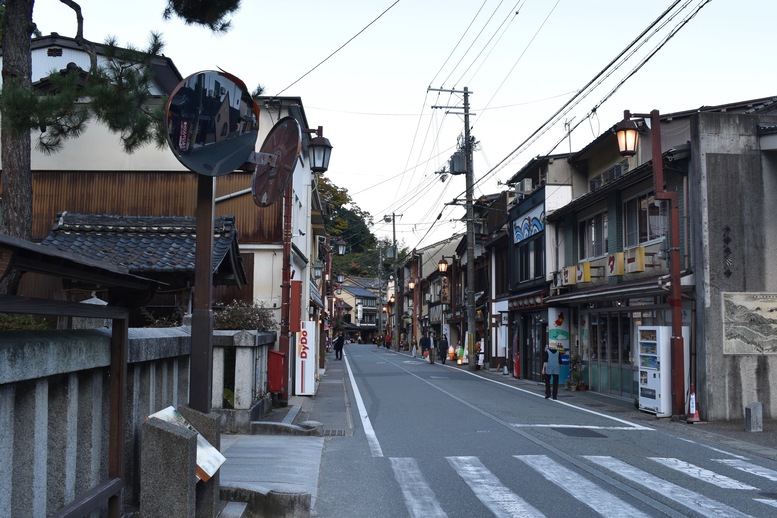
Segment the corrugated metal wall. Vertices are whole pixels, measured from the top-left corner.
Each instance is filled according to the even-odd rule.
[[[186,172],[52,172],[38,171],[33,173],[33,240],[42,240],[48,233],[59,211],[104,214],[114,214],[134,216],[195,216],[197,175]],[[252,196],[248,193],[216,204],[216,215],[233,214],[236,218],[239,243],[279,243],[282,239],[282,200],[278,200],[271,208],[259,208],[254,204]],[[234,173],[217,178],[216,198],[250,188],[251,184],[251,173]]]

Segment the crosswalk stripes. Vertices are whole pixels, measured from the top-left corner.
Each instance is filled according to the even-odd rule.
[[[509,489],[475,457],[467,456],[459,457],[446,457],[449,463],[468,485],[479,500],[497,516],[512,517],[524,517],[528,518],[545,516],[543,514]]]
[[[391,465],[396,479],[401,489],[406,505],[411,517],[426,518],[424,517],[439,518],[447,517],[422,474],[415,459],[411,458],[390,458]]]
[[[584,504],[604,516],[611,517],[620,516],[634,518],[648,516],[639,510],[571,470],[554,461],[545,455],[513,455],[539,473],[547,480],[555,484]]]
[[[777,482],[777,471],[776,471],[749,463],[739,459],[714,459],[715,462],[721,463],[745,472],[762,477],[774,482]]]
[[[569,468],[545,455],[512,455],[516,459],[528,466],[546,480],[563,490],[579,502],[602,516],[645,517],[645,513],[590,479],[580,471]],[[749,515],[714,499],[668,481],[630,464],[610,456],[580,456],[585,460],[653,493],[698,513],[719,517],[744,517]],[[450,456],[445,458],[455,473],[462,478],[477,499],[497,517],[523,517],[532,518],[545,516],[542,510],[535,507],[509,488],[475,456]],[[394,475],[400,487],[410,516],[440,518],[447,516],[414,458],[390,458]],[[752,501],[777,509],[777,499],[756,498],[759,488],[724,475],[675,458],[647,457],[651,461],[718,488],[752,492]],[[777,471],[757,465],[740,458],[710,460],[735,470],[763,478],[771,482],[777,481]]]
[[[650,457],[650,459],[659,463],[667,467],[688,475],[693,478],[707,482],[723,489],[756,490],[757,488],[709,470],[698,467],[679,459],[673,458]]]
[[[745,517],[749,516],[727,505],[667,481],[612,457],[604,456],[584,456],[584,458],[619,475],[656,492],[684,506],[697,511],[701,510],[705,514],[718,517]]]

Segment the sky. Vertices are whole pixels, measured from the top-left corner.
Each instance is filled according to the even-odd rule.
[[[777,95],[777,69],[772,63],[773,36],[762,20],[777,20],[777,3],[772,0],[685,0],[672,7],[672,20],[646,33],[650,38],[617,66],[607,66],[673,4],[674,0],[326,0],[242,0],[240,10],[232,16],[233,29],[223,36],[176,20],[163,21],[164,0],[82,0],[85,38],[98,42],[114,35],[120,45],[145,46],[151,31],[162,33],[166,54],[184,77],[202,70],[223,69],[241,78],[251,90],[260,83],[267,94],[301,97],[310,127],[321,126],[334,147],[327,177],[337,186],[347,189],[355,204],[374,217],[373,233],[396,241],[405,248],[421,248],[465,230],[463,206],[452,202],[465,199],[465,176],[442,177],[435,173],[445,167],[464,131],[462,89],[469,90],[471,134],[478,142],[474,156],[475,197],[504,191],[504,183],[534,157],[579,150],[620,120],[625,109],[646,113],[655,108],[665,113]],[[75,15],[58,0],[35,0],[33,18],[42,33],[75,36]]]

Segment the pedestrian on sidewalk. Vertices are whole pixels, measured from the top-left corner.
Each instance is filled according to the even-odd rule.
[[[543,360],[542,373],[545,383],[545,399],[551,398],[557,400],[560,369],[560,353],[555,344],[551,343],[543,353]]]
[[[345,337],[343,332],[340,332],[336,340],[335,341],[335,346],[334,344],[336,356],[335,360],[342,360],[342,353],[345,342]]]
[[[438,342],[437,347],[439,355],[440,360],[442,364],[445,364],[448,352],[449,343],[448,342],[447,335],[443,334],[441,339]]]

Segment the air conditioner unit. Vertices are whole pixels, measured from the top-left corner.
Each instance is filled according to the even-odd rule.
[[[517,194],[530,194],[533,190],[533,182],[531,178],[526,178],[522,180],[517,184]]]

